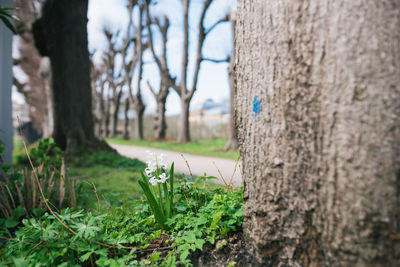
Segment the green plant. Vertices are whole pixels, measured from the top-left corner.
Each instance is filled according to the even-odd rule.
[[[149,151],[147,164],[149,165],[145,168],[146,176],[142,170],[141,174],[142,180],[138,181],[143,191],[157,221],[163,229],[167,229],[165,223],[173,214],[173,200],[174,194],[173,190],[174,180],[174,163],[171,164],[169,175],[167,175],[165,157],[162,153],[159,157]],[[165,182],[169,180],[169,185]],[[157,190],[153,188],[157,186]]]
[[[25,216],[31,216],[36,209],[43,209],[45,206],[45,201],[50,201],[56,208],[60,209],[68,206],[76,207],[77,204],[75,190],[78,180],[73,180],[69,178],[61,150],[55,146],[54,142],[48,138],[39,142],[37,147],[31,149],[29,153],[31,156],[31,162],[37,166],[31,171],[26,167],[23,169],[13,168],[13,166],[5,164],[2,160],[2,154],[4,151],[4,145],[0,144],[0,168],[4,181],[0,183],[0,216],[4,218],[9,219],[13,217],[14,210],[20,208],[24,211]],[[45,200],[40,194],[38,182],[46,194]],[[35,174],[36,172],[38,180],[36,180]]]
[[[39,165],[43,164],[50,167],[60,168],[63,156],[63,153],[61,149],[57,147],[53,139],[49,138],[44,138],[29,147],[29,154],[34,165],[38,166]],[[22,149],[19,150],[15,158],[17,165],[25,166],[29,164],[28,156],[22,144]]]
[[[18,20],[20,20],[15,16],[10,14],[10,12],[14,10],[13,8],[5,8],[0,6],[0,20],[2,20],[6,27],[10,29],[14,34],[16,34],[16,30],[14,26],[10,21],[11,19]]]
[[[14,232],[0,230],[0,240],[7,241],[0,253],[3,263],[11,265],[23,264],[27,266],[75,266],[79,265],[88,266],[182,266],[191,266],[191,259],[195,253],[202,250],[206,244],[213,246],[224,243],[224,241],[217,242],[225,237],[227,233],[237,231],[242,225],[242,209],[243,201],[241,189],[228,194],[223,188],[211,190],[205,187],[198,187],[197,181],[188,181],[185,177],[177,178],[178,186],[174,189],[177,208],[176,213],[165,222],[169,230],[161,229],[155,218],[148,202],[144,200],[135,200],[130,209],[126,209],[111,207],[108,212],[100,214],[96,212],[72,210],[68,208],[52,214],[45,213],[34,218],[23,220],[23,225]],[[197,211],[192,211],[194,203],[198,201],[197,196],[203,200]],[[186,200],[187,196],[191,205]],[[62,225],[55,216],[63,223]]]

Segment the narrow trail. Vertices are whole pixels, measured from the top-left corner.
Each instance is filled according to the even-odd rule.
[[[204,171],[208,176],[214,176],[218,178],[218,180],[209,180],[212,182],[220,184],[225,184],[221,178],[221,174],[228,183],[232,178],[232,184],[237,187],[242,185],[241,168],[243,163],[239,162],[237,165],[236,171],[234,173],[236,162],[233,160],[201,156],[172,151],[137,146],[125,145],[109,144],[122,155],[131,158],[137,158],[145,163],[146,159],[146,151],[149,150],[158,154],[163,153],[166,155],[169,162],[175,161],[175,171],[179,173],[190,174],[190,172],[184,158],[186,159],[193,175],[203,175]],[[184,159],[181,155],[183,153]]]

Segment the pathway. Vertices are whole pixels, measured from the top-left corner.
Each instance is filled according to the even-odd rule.
[[[213,176],[218,177],[218,180],[209,180],[220,184],[224,184],[218,171],[219,170],[225,180],[228,182],[232,179],[232,185],[238,186],[242,185],[241,168],[242,163],[240,161],[237,167],[235,173],[234,173],[236,161],[227,159],[208,157],[195,155],[172,151],[137,146],[125,145],[109,144],[122,155],[131,158],[137,158],[145,163],[146,159],[146,151],[149,150],[157,154],[164,153],[170,163],[174,160],[175,172],[180,173],[190,174],[187,164],[181,155],[182,154],[187,161],[193,175],[203,175],[204,171],[208,176]]]

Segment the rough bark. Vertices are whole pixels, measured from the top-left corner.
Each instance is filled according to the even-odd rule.
[[[269,266],[400,266],[399,226],[400,163],[400,1],[327,0],[323,1],[251,1],[239,0],[238,7],[236,55],[237,91],[236,101],[238,118],[240,149],[243,158],[244,196],[244,231],[248,250],[260,265]]]
[[[34,23],[33,28],[35,43],[39,51],[42,56],[49,56],[51,62],[52,78],[52,88],[54,103],[54,138],[57,145],[62,149],[66,151],[67,155],[73,155],[82,153],[88,150],[109,149],[107,145],[95,138],[92,114],[90,75],[90,68],[86,25],[87,23],[87,12],[88,2],[79,0],[48,0],[43,4],[42,17]]]

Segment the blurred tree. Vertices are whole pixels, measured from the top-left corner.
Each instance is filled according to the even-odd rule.
[[[87,15],[88,1],[80,0],[46,0],[43,5],[41,18],[37,19],[33,25],[33,31],[36,46],[42,56],[48,56],[51,62],[52,80],[52,88],[54,103],[54,139],[57,145],[62,149],[66,151],[67,155],[73,155],[90,151],[102,149],[110,149],[106,143],[98,140],[94,134],[94,126],[92,112],[92,105],[90,75],[90,66],[87,36]]]
[[[243,158],[244,196],[244,234],[248,251],[259,266],[400,266],[400,260],[400,188],[400,1],[395,1],[331,0],[323,1],[255,1],[239,0],[236,29],[237,121],[239,128],[240,152]]]
[[[166,138],[166,132],[167,126],[166,122],[165,113],[166,107],[165,107],[168,94],[169,94],[169,88],[175,84],[174,79],[169,75],[167,57],[167,39],[168,29],[170,24],[167,16],[164,17],[164,21],[161,23],[159,19],[155,17],[154,21],[151,20],[150,11],[149,5],[147,3],[146,7],[147,19],[147,24],[146,22],[148,33],[150,50],[151,50],[153,57],[158,67],[160,75],[160,83],[158,92],[154,89],[148,80],[147,84],[155,99],[157,104],[156,115],[154,122],[154,138],[157,140],[162,140]],[[153,32],[151,28],[152,23],[156,25],[162,37],[161,42],[162,52],[161,56],[158,56],[155,51],[155,42],[153,36]]]
[[[108,90],[111,90],[111,95],[106,95],[106,103],[105,126],[105,137],[109,136],[113,137],[117,136],[118,115],[123,91],[122,87],[124,83],[123,74],[123,70],[122,66],[116,66],[116,57],[122,53],[120,52],[127,49],[128,45],[124,43],[124,47],[117,49],[116,46],[120,32],[119,31],[113,34],[111,31],[105,29],[104,33],[106,37],[108,45],[104,55],[104,63],[106,67],[106,81],[108,86]],[[109,128],[111,122],[111,132]]]
[[[176,78],[172,76],[167,64],[162,58],[163,56],[159,58],[153,53],[155,59],[165,83],[169,84],[163,86],[171,86],[178,94],[181,100],[181,105],[180,126],[178,140],[183,143],[190,141],[189,116],[189,108],[192,97],[197,89],[197,85],[201,64],[205,59],[216,63],[228,61],[226,59],[220,60],[208,59],[203,57],[202,50],[206,37],[216,26],[223,22],[229,21],[228,16],[220,19],[207,29],[205,28],[204,23],[208,9],[214,0],[205,0],[203,7],[200,14],[200,18],[198,26],[197,45],[193,76],[193,80],[189,83],[188,78],[189,50],[189,32],[190,28],[189,21],[189,8],[191,0],[182,0],[183,8],[183,16],[184,20],[183,27],[183,34],[182,59],[180,81],[177,82]],[[147,5],[148,7],[152,0],[147,0]],[[159,27],[161,32],[168,29],[163,29]],[[163,26],[167,25],[167,20]],[[152,32],[150,28],[148,32]],[[148,18],[148,24],[150,19]],[[150,11],[147,12],[149,15]]]
[[[142,80],[143,68],[143,53],[147,46],[143,41],[142,35],[143,33],[143,22],[144,3],[140,3],[138,6],[139,12],[139,16],[138,25],[136,30],[135,47],[135,55],[136,57],[134,62],[127,64],[132,64],[136,63],[137,72],[136,89],[135,95],[132,89],[131,82],[129,84],[129,96],[134,109],[136,114],[135,123],[135,132],[136,138],[141,140],[144,138],[143,131],[143,117],[145,109],[141,93],[142,91],[141,84]],[[130,21],[132,21],[132,11],[130,11]],[[133,0],[133,5],[136,1]]]
[[[14,59],[14,65],[19,68],[27,76],[27,80],[20,80],[18,75],[14,75],[13,82],[19,93],[23,94],[25,98],[25,102],[28,107],[29,117],[35,129],[44,137],[51,137],[53,132],[53,116],[52,97],[50,87],[51,72],[48,58],[40,56],[35,46],[32,31],[32,23],[40,16],[40,12],[42,5],[42,1],[38,0],[15,0],[15,12],[19,19],[15,20],[16,32],[19,35],[15,37],[18,50],[18,57]]]
[[[228,75],[230,91],[230,113],[229,124],[227,144],[225,148],[227,150],[234,150],[238,149],[237,128],[235,122],[235,105],[234,101],[235,97],[236,86],[234,66],[235,62],[235,55],[234,57],[235,49],[235,35],[236,13],[231,11],[229,18],[231,24],[232,32],[232,39],[233,43],[231,56],[229,60],[229,64]]]

